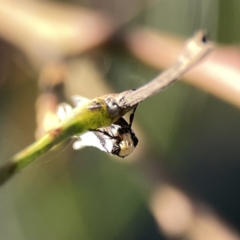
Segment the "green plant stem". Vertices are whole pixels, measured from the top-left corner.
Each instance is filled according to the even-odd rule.
[[[59,143],[76,134],[81,134],[85,132],[90,129],[97,129],[97,128],[110,125],[115,120],[109,113],[104,99],[98,98],[99,99],[94,99],[89,103],[85,105],[75,109],[72,115],[60,124],[54,129],[45,134],[44,136],[28,147],[17,154],[11,159],[2,166],[0,168],[0,186],[9,179],[16,173],[22,169],[27,165],[48,151],[53,147]]]

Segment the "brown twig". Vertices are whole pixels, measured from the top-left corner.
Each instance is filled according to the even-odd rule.
[[[240,63],[240,51],[238,47],[231,45],[225,46],[217,45],[215,48],[213,53],[200,65],[185,74],[183,80],[188,83],[209,93],[235,106],[240,107],[240,81],[239,83],[240,75],[240,71],[239,67]],[[126,46],[132,54],[143,62],[157,69],[165,69],[174,62],[176,57],[180,54],[184,41],[183,39],[170,33],[164,33],[162,31],[144,28],[139,28],[128,33],[125,37]]]
[[[211,42],[207,41],[205,33],[202,31],[200,31],[195,34],[195,36],[188,41],[183,52],[175,63],[170,67],[151,81],[145,85],[141,87],[136,90],[132,90],[115,95],[116,100],[115,100],[118,105],[122,110],[131,109],[139,103],[151,96],[152,96],[163,90],[167,87],[171,85],[181,77],[191,68],[213,50],[213,45]]]

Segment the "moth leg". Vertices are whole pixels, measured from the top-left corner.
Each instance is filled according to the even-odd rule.
[[[95,130],[89,129],[89,131],[93,131],[102,133],[102,134],[106,135],[111,138],[115,138],[114,137],[110,135],[107,131],[103,131],[99,129],[93,129]]]
[[[134,117],[135,112],[138,105],[138,103],[135,108],[134,108],[132,113],[130,114],[129,121],[129,128],[131,129]]]

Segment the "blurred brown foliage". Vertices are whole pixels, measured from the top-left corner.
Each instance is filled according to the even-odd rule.
[[[230,177],[240,155],[234,144],[239,140],[234,134],[239,116],[239,110],[220,101],[214,100],[207,94],[185,85],[179,85],[172,90],[144,104],[139,111],[139,123],[133,125],[139,136],[140,145],[131,158],[124,160],[125,165],[117,161],[106,163],[105,158],[116,159],[93,150],[84,150],[76,155],[69,149],[64,151],[59,149],[46,156],[45,161],[52,160],[47,164],[36,164],[30,167],[4,188],[0,197],[1,239],[161,239],[167,238],[194,239],[239,239],[239,234],[225,222],[234,222],[233,218],[217,214],[217,206],[207,201],[200,190],[188,191],[184,181],[190,180],[194,171],[195,158],[200,158],[202,168],[223,171],[227,164]],[[32,141],[35,114],[37,119],[36,134],[37,138],[57,123],[55,112],[57,104],[76,93],[91,98],[107,93],[137,87],[150,79],[155,73],[152,69],[136,60],[133,56],[157,70],[167,68],[178,56],[182,48],[183,41],[179,34],[191,34],[198,26],[191,26],[190,22],[194,16],[194,12],[201,12],[210,18],[209,25],[205,26],[216,31],[216,25],[224,25],[230,10],[235,9],[235,19],[240,10],[240,4],[229,1],[228,9],[221,1],[202,1],[202,9],[198,9],[198,1],[146,1],[142,0],[126,1],[92,0],[79,3],[20,0],[0,0],[0,35],[2,39],[0,46],[1,55],[0,60],[1,108],[2,160],[19,150]],[[201,64],[185,76],[184,81],[215,96],[239,108],[240,104],[240,58],[239,48],[233,45],[232,40],[231,44],[219,45],[213,54]],[[221,153],[221,145],[217,145],[218,138],[224,138],[223,146],[224,152],[234,152],[220,159],[217,154],[212,156],[205,148],[205,144]],[[221,119],[228,113],[232,119],[232,130],[221,129]],[[205,121],[203,115],[207,118],[205,126],[211,125],[211,130],[201,130],[200,121]],[[210,134],[214,127],[224,135],[217,135],[213,130],[214,141],[210,142]],[[198,180],[202,188],[207,188],[208,182],[204,182],[204,176],[200,176]],[[233,208],[240,220],[240,214],[238,204],[233,202]],[[161,231],[159,236],[153,225],[152,215]],[[206,156],[212,159],[212,165],[204,164]],[[230,35],[236,42],[240,42],[235,33]],[[163,159],[178,159],[178,163],[170,160],[172,165]],[[236,178],[235,190],[240,186]],[[230,198],[239,200],[239,194]],[[182,160],[190,158],[194,163]],[[204,18],[199,14],[199,23]],[[36,112],[32,109],[36,101]],[[225,163],[225,159],[229,160],[231,165]],[[227,26],[226,31],[235,26]],[[223,126],[231,124],[223,121]],[[195,132],[198,140],[193,140]],[[219,160],[224,163],[219,168]],[[179,177],[186,173],[189,177]],[[116,79],[112,83],[107,79]],[[220,20],[215,19],[216,14]]]

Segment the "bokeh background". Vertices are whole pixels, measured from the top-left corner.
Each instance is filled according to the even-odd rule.
[[[137,110],[133,128],[139,138],[139,145],[132,155],[124,159],[119,159],[93,148],[86,148],[79,151],[72,150],[70,141],[54,149],[23,170],[0,189],[0,240],[94,240],[193,239],[239,239],[240,217],[240,65],[240,55],[238,47],[240,40],[240,0],[134,0],[130,1],[90,0],[41,1],[19,0],[0,0],[0,162],[4,163],[10,157],[27,146],[57,123],[55,114],[57,103],[70,100],[71,95],[78,94],[91,98],[112,92],[119,92],[141,86],[173,62],[182,48],[182,41],[199,29],[207,29],[211,38],[217,45],[215,52],[186,77],[187,82],[180,81],[172,87],[140,104]]]

